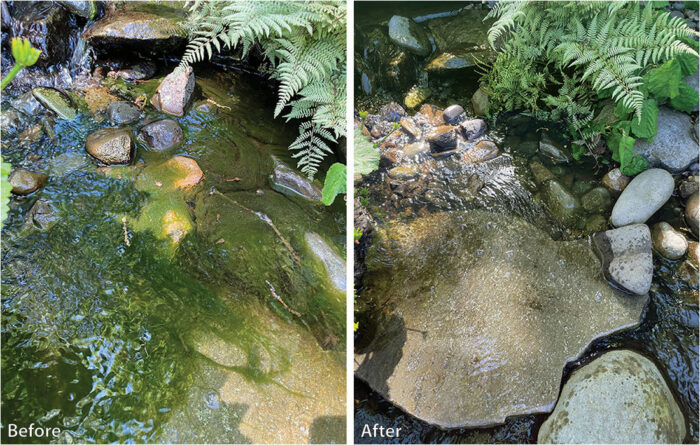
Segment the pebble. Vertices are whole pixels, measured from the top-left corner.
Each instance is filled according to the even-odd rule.
[[[671,225],[666,222],[659,222],[653,226],[651,233],[653,247],[657,252],[666,258],[674,260],[682,258],[688,250],[688,243],[684,236],[678,231],[674,229]]]

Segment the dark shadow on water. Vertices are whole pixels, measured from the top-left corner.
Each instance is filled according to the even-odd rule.
[[[315,444],[335,444],[346,443],[346,424],[347,420],[345,416],[323,416],[313,420],[310,430],[310,443]]]
[[[389,390],[387,380],[393,374],[394,369],[402,358],[402,349],[407,337],[407,329],[401,316],[397,314],[391,314],[377,323],[379,327],[375,338],[367,349],[360,351],[364,356],[356,369],[356,374],[369,382],[373,388],[382,393],[387,394]]]

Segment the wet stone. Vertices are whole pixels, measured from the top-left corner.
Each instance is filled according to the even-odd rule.
[[[566,226],[572,226],[577,220],[579,210],[581,206],[578,199],[564,188],[558,181],[554,180],[547,181],[543,188],[543,198],[547,207],[555,218],[560,222]]]
[[[403,151],[405,157],[413,159],[421,155],[430,153],[430,147],[428,143],[424,141],[415,142],[404,146]]]
[[[455,148],[458,140],[458,134],[457,127],[447,125],[443,125],[432,130],[427,136],[427,140],[435,151],[443,151],[446,149]]]
[[[477,164],[497,157],[500,153],[498,148],[494,142],[486,140],[481,141],[473,147],[467,150],[462,156],[462,161],[467,164]]]
[[[27,195],[37,190],[45,185],[48,179],[47,175],[30,171],[22,168],[17,168],[10,173],[8,180],[12,187],[11,192],[18,195]]]
[[[410,180],[416,178],[419,174],[419,169],[417,165],[402,165],[393,168],[387,171],[390,178],[398,180]]]
[[[653,226],[651,233],[653,247],[661,255],[669,259],[675,260],[683,257],[688,250],[688,243],[684,236],[678,231],[674,229],[671,225],[666,222],[659,222]]]
[[[644,156],[652,166],[663,168],[671,172],[679,172],[685,170],[694,162],[698,161],[698,144],[693,140],[691,130],[691,119],[688,114],[665,107],[660,107],[658,117],[658,132],[651,142],[641,139],[637,139],[634,144],[634,154]]]
[[[77,110],[73,105],[69,97],[61,91],[53,88],[43,87],[38,87],[31,90],[34,96],[43,106],[52,111],[59,117],[66,120],[73,120],[77,115]]]
[[[50,201],[46,200],[44,198],[37,200],[27,213],[26,222],[28,226],[37,228],[41,230],[48,230],[58,221],[58,217]]]
[[[322,196],[320,188],[315,184],[280,161],[276,161],[274,170],[270,177],[271,185],[273,189],[281,193],[293,196],[299,196],[312,201],[320,201]]]
[[[390,19],[388,27],[389,38],[399,47],[419,56],[427,56],[433,50],[427,35],[421,25],[409,18],[398,16],[394,16]]]
[[[594,243],[602,259],[605,276],[613,285],[630,293],[638,295],[646,295],[651,286],[653,271],[651,234],[648,227],[643,224],[633,224],[620,228],[598,233],[593,237]]]
[[[687,198],[699,190],[699,176],[691,176],[686,180],[682,180],[678,188],[679,193],[682,198]]]
[[[409,117],[402,117],[400,120],[400,124],[403,131],[413,139],[420,139],[421,135],[421,131],[417,124]]]
[[[458,124],[461,118],[465,112],[462,106],[458,105],[457,103],[446,108],[443,112],[443,116],[446,123],[451,125]]]
[[[700,193],[696,192],[687,200],[685,210],[685,220],[688,225],[692,231],[695,235],[697,237],[699,233],[700,215],[699,200],[700,202],[699,194]]]
[[[461,122],[459,126],[460,130],[468,142],[473,141],[484,134],[486,130],[487,126],[485,121],[481,119],[474,119]]]
[[[144,141],[151,150],[160,151],[168,150],[181,144],[183,140],[183,132],[180,126],[176,121],[169,119],[165,119],[148,124],[140,129],[139,133],[139,140]]]
[[[377,116],[380,121],[389,122],[400,122],[401,118],[406,117],[407,115],[406,111],[398,104],[394,102],[390,102],[390,103],[383,106],[380,110]]]
[[[614,168],[616,169],[611,170],[605,174],[602,180],[602,184],[608,189],[613,196],[619,196],[622,192],[627,186],[631,180],[631,178],[623,174],[622,173],[619,168]]]
[[[104,164],[127,164],[131,161],[133,142],[131,129],[127,128],[107,128],[94,132],[88,136],[86,142],[86,151]]]
[[[475,115],[480,116],[484,116],[488,114],[489,104],[488,98],[488,94],[480,87],[473,95],[471,99],[472,108]]]
[[[589,212],[596,213],[601,213],[609,209],[612,204],[612,199],[607,189],[603,187],[596,187],[589,191],[581,197],[581,201],[583,208]]]
[[[389,168],[401,162],[404,157],[404,153],[400,149],[396,148],[389,148],[381,153],[380,158],[380,166],[385,168]]]
[[[549,180],[554,179],[555,175],[545,166],[538,161],[534,160],[529,163],[530,169],[537,184],[542,184]]]
[[[109,121],[113,124],[119,125],[131,123],[137,121],[141,115],[141,111],[138,106],[130,102],[123,101],[119,101],[111,104],[107,107],[106,112]]]
[[[569,156],[565,153],[563,145],[545,132],[540,139],[539,149],[541,153],[556,163],[566,163],[570,161]]]
[[[586,219],[584,229],[585,233],[590,234],[597,232],[605,231],[607,228],[607,218],[600,214],[595,214]]]
[[[67,59],[70,55],[70,45],[66,44],[69,39],[71,28],[75,24],[75,20],[66,9],[52,2],[45,1],[37,2],[18,2],[12,5],[12,37],[27,38],[33,47],[41,51],[37,64],[39,66],[46,67]]]
[[[335,252],[321,236],[313,232],[309,232],[305,234],[306,242],[313,254],[322,262],[330,280],[338,291],[344,292],[346,288],[345,260]]]
[[[180,117],[184,116],[185,110],[189,102],[195,86],[195,78],[192,67],[190,66],[186,68],[179,70],[177,68],[164,79],[158,87],[155,94],[151,98],[151,103],[157,110]]]

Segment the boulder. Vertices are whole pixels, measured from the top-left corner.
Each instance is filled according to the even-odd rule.
[[[86,151],[104,164],[127,164],[131,161],[133,144],[131,128],[107,128],[96,131],[88,136],[86,142]]]
[[[479,210],[430,213],[406,223],[390,219],[376,228],[374,244],[367,255],[363,299],[383,309],[377,314],[376,332],[365,349],[359,349],[355,357],[355,374],[388,400],[419,419],[445,428],[480,427],[503,423],[508,416],[551,412],[558,397],[563,370],[567,363],[577,359],[595,339],[639,324],[647,298],[630,298],[609,286],[600,274],[600,263],[586,240],[554,241],[542,230],[518,217]]]
[[[671,225],[666,222],[659,222],[653,226],[651,233],[653,247],[658,253],[667,258],[674,260],[682,258],[688,250],[688,243],[684,236],[678,231],[674,229]]]
[[[313,232],[309,232],[305,234],[306,242],[314,256],[323,263],[326,272],[331,282],[338,291],[345,292],[346,286],[345,260],[339,255],[325,242],[321,236]]]
[[[41,51],[37,64],[41,67],[46,67],[68,59],[70,55],[71,45],[67,44],[71,33],[71,29],[75,24],[75,20],[67,10],[53,2],[45,1],[37,1],[33,2],[15,2],[12,7],[12,37],[27,38],[33,47]]]
[[[421,26],[411,19],[400,16],[393,16],[389,22],[388,29],[389,37],[394,44],[407,51],[420,56],[426,56],[432,52],[432,46],[427,35]]]
[[[497,157],[501,153],[494,142],[487,140],[483,140],[468,150],[462,155],[462,161],[468,164],[477,164]]]
[[[473,119],[464,121],[459,124],[459,128],[462,133],[467,141],[469,142],[473,141],[485,133],[487,127],[485,121],[481,119]]]
[[[106,111],[107,116],[110,122],[113,124],[119,125],[131,123],[137,121],[141,115],[141,109],[133,103],[124,101],[118,101],[107,106]]]
[[[454,104],[449,106],[443,111],[443,115],[444,119],[447,124],[452,125],[458,124],[460,119],[465,112],[462,106]]]
[[[18,195],[27,195],[37,190],[45,185],[48,179],[47,175],[30,171],[22,168],[17,168],[10,173],[8,180],[12,187],[11,192]]]
[[[688,114],[665,107],[660,107],[657,119],[658,132],[651,142],[641,139],[636,140],[634,146],[634,154],[643,156],[655,167],[660,167],[671,172],[680,172],[686,169],[694,162],[698,161],[698,145],[692,136],[691,118]]]
[[[674,191],[674,181],[672,176],[666,171],[662,169],[649,169],[636,176],[624,190],[614,205],[611,216],[611,223],[616,227],[645,222],[668,201]]]
[[[488,98],[488,94],[485,90],[480,87],[473,95],[471,99],[472,108],[475,115],[480,116],[484,116],[488,114],[489,104]]]
[[[114,52],[141,52],[150,55],[174,54],[183,49],[187,42],[186,30],[180,25],[178,20],[168,17],[165,13],[161,15],[125,9],[114,12],[104,17],[96,22],[81,35],[99,54],[114,54]],[[170,12],[173,8],[163,8]]]
[[[281,193],[292,196],[299,196],[312,201],[320,201],[322,196],[321,190],[317,185],[283,163],[276,160],[273,172],[270,176],[271,187],[275,190]]]
[[[696,192],[688,198],[685,208],[685,220],[688,225],[692,231],[695,235],[697,237],[699,233],[700,216],[699,199],[699,194],[700,193]]]
[[[151,98],[151,103],[157,110],[180,117],[184,116],[185,110],[190,100],[195,84],[195,78],[191,65],[184,69],[177,68],[164,79],[158,87],[155,94]]]
[[[581,205],[578,199],[568,191],[556,180],[550,180],[545,183],[543,187],[542,194],[545,204],[550,212],[558,221],[566,226],[570,226],[574,225],[578,217],[580,211]]]
[[[622,192],[627,186],[631,180],[631,178],[623,174],[618,167],[614,169],[609,171],[603,176],[602,183],[608,190],[613,196],[619,196]]]
[[[176,121],[169,119],[164,119],[144,126],[139,132],[138,138],[148,146],[151,150],[160,151],[168,150],[181,144],[183,140],[183,132],[180,126]]]
[[[61,91],[53,88],[45,87],[37,87],[32,90],[33,97],[46,108],[54,112],[59,118],[67,120],[73,120],[77,115],[77,110],[68,96]]]
[[[563,388],[556,408],[539,429],[537,443],[682,443],[686,434],[685,420],[672,392],[668,387],[662,374],[650,360],[639,354],[628,350],[613,350],[606,353],[574,372]]]
[[[430,144],[434,151],[444,151],[447,149],[455,148],[457,145],[459,133],[456,127],[449,125],[443,125],[434,129],[427,135],[426,139]]]
[[[627,292],[638,295],[646,295],[650,288],[652,282],[653,270],[651,234],[648,227],[643,224],[633,224],[627,226],[603,232],[596,233],[593,238],[594,243],[601,257],[605,276],[614,286]]]

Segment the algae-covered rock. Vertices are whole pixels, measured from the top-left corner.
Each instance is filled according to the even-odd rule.
[[[317,258],[322,262],[331,281],[336,288],[341,291],[346,291],[345,260],[341,257],[325,242],[321,236],[313,232],[309,232],[305,234],[305,239],[310,249]]]
[[[31,90],[34,96],[43,106],[52,111],[61,118],[67,120],[73,120],[77,115],[77,110],[68,96],[59,90],[47,87],[38,87]]]
[[[555,410],[542,425],[538,434],[538,443],[682,443],[686,433],[684,417],[661,373],[651,361],[640,354],[627,350],[615,350],[606,353],[576,371],[564,386]]]
[[[430,88],[426,87],[413,86],[406,94],[404,98],[404,103],[409,109],[413,109],[417,107],[423,103],[427,99],[432,95],[432,91]]]
[[[393,403],[422,420],[448,428],[485,426],[502,423],[510,416],[552,411],[557,398],[564,366],[581,355],[594,339],[638,324],[648,297],[630,297],[611,288],[601,274],[599,261],[586,240],[556,242],[538,228],[516,217],[476,210],[465,212],[433,213],[409,222],[387,221],[376,233],[376,241],[366,258],[365,291],[362,297],[385,309],[377,318],[377,330],[370,345],[355,355],[356,375]]]

